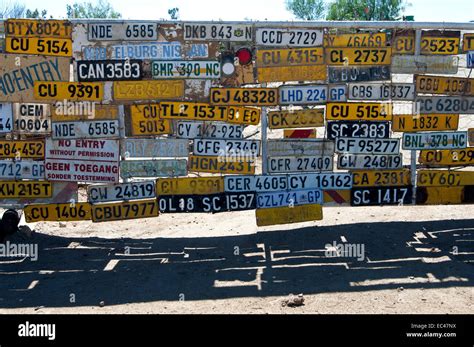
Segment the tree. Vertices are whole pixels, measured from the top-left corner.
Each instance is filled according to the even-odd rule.
[[[168,10],[168,14],[169,14],[171,19],[174,20],[178,20],[179,18],[179,8],[175,7],[176,8],[172,8]]]
[[[113,9],[112,5],[106,0],[99,0],[95,6],[92,2],[76,3],[72,5],[66,5],[68,18],[96,18],[107,19],[111,18],[113,19],[117,18],[121,18],[121,14]]]
[[[324,16],[325,5],[323,0],[286,0],[286,6],[287,10],[293,13],[297,18],[305,20],[314,20],[323,18]]]
[[[23,18],[25,14],[26,6],[17,2],[5,2],[0,5],[0,18],[4,19],[9,18]]]
[[[47,10],[41,10],[41,12],[37,9],[33,10],[27,9],[26,11],[25,18],[38,19],[47,19]],[[52,18],[52,16],[49,17]]]

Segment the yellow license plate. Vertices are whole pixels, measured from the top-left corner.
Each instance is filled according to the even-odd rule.
[[[474,95],[474,79],[465,78],[449,77],[435,76],[417,75],[415,76],[416,86],[416,93],[435,94],[458,95]]]
[[[5,33],[7,37],[37,37],[60,38],[71,38],[72,28],[71,22],[64,20],[42,20],[20,19],[8,19],[5,23]]]
[[[160,106],[157,104],[150,105],[131,105],[131,130],[133,136],[148,135],[156,135],[173,134],[172,124],[170,120],[166,119],[160,119]]]
[[[288,49],[280,49],[258,50],[257,53],[257,68],[270,67],[299,66],[318,65],[324,65],[324,49],[321,47],[314,47],[312,48]]]
[[[281,111],[269,112],[268,117],[268,125],[270,129],[284,129],[306,127],[320,127],[324,126],[324,109],[304,109],[306,110],[285,111]]]
[[[181,99],[184,95],[184,80],[163,80],[161,81],[122,81],[114,82],[114,100],[146,100],[169,99]]]
[[[76,121],[99,120],[114,120],[118,119],[118,107],[111,105],[95,105],[95,103],[85,103],[77,104],[72,107],[69,103],[59,102],[51,106],[51,116],[53,121]]]
[[[325,35],[324,38],[324,47],[383,47],[387,46],[387,37],[386,33],[359,33],[357,34],[343,34],[337,35],[333,34]]]
[[[320,81],[325,81],[327,77],[327,65],[316,65],[314,66],[301,66],[279,67],[275,67],[257,68],[257,73],[259,83],[274,82],[299,81],[303,80]]]
[[[443,114],[430,115],[424,114],[422,115],[394,115],[392,123],[392,131],[397,132],[408,132],[431,131],[454,130],[458,130],[459,119],[459,115]]]
[[[34,97],[38,100],[54,100],[61,101],[65,100],[72,101],[102,101],[104,96],[104,83],[92,83],[70,82],[34,82]]]
[[[326,120],[361,120],[384,121],[392,120],[392,104],[388,103],[328,103],[326,106]]]
[[[223,177],[199,177],[197,178],[170,178],[158,179],[156,184],[157,196],[182,195],[207,195],[220,193],[224,193],[224,181]]]
[[[474,33],[469,33],[471,34],[466,33],[463,37],[463,52],[473,51],[474,49]]]
[[[219,121],[226,121],[228,110],[226,106],[212,106],[208,104],[202,103],[180,102],[162,102],[160,105],[160,118],[165,119],[185,119],[196,120]]]
[[[91,205],[88,203],[65,203],[63,204],[39,204],[26,206],[24,210],[26,221],[28,223],[44,221],[74,221],[91,220]]]
[[[258,227],[277,225],[299,223],[313,221],[318,221],[323,219],[322,206],[320,205],[310,204],[312,205],[305,205],[290,207],[284,207],[264,209],[256,209],[256,221]]]
[[[415,52],[415,36],[413,35],[403,35],[399,36],[395,36],[392,40],[392,55],[413,55]]]
[[[218,105],[247,106],[278,106],[278,89],[274,88],[211,88],[211,105]]]
[[[420,187],[417,191],[417,205],[440,205],[461,204],[463,203],[464,197],[465,187]]]
[[[326,63],[329,65],[344,65],[348,66],[359,65],[391,65],[391,48],[326,48]]]
[[[104,204],[96,204],[92,206],[92,218],[93,222],[101,222],[134,219],[159,217],[159,207],[156,199],[152,200],[146,200],[133,202]]]
[[[0,198],[48,198],[52,197],[52,186],[51,182],[23,181],[25,182],[11,181],[0,181]]]
[[[474,148],[465,148],[467,149],[444,150],[425,150],[421,151],[419,159],[420,163],[432,166],[461,166],[474,165]]]
[[[255,174],[255,163],[250,161],[235,160],[231,159],[222,158],[215,156],[189,156],[188,164],[189,168],[189,171],[196,172],[214,173],[231,174]]]
[[[8,53],[25,54],[38,55],[72,57],[72,40],[70,39],[51,38],[21,37],[15,37],[9,38],[8,36],[5,40],[5,51]]]
[[[421,54],[426,55],[455,55],[459,54],[460,38],[450,37],[422,37],[421,44]]]
[[[259,125],[261,118],[261,108],[245,107],[239,107],[229,106],[228,109],[227,119],[226,122],[234,124],[249,125]]]
[[[432,170],[420,170],[418,173],[418,186],[423,187],[463,186],[470,185],[474,185],[474,171],[454,171],[438,170],[440,171]]]
[[[0,158],[4,159],[6,158],[29,159],[40,159],[44,158],[45,149],[44,140],[30,140],[28,141],[0,141]]]
[[[411,184],[411,176],[409,170],[384,170],[380,171],[358,170],[356,171],[352,171],[353,177],[353,185],[356,187],[363,187],[394,186],[405,186]]]

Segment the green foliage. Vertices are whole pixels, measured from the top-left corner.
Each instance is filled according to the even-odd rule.
[[[26,11],[25,18],[36,19],[47,19],[47,10],[42,10],[41,12],[37,9],[33,10],[27,9]],[[52,18],[52,17],[53,16],[49,17]]]
[[[286,0],[286,6],[287,10],[293,13],[297,18],[305,20],[313,20],[320,19],[324,17],[324,0]]]
[[[169,14],[171,19],[174,20],[178,20],[179,18],[179,8],[175,7],[176,8],[172,8],[168,10],[168,14]]]
[[[72,5],[66,5],[68,18],[91,18],[110,19],[121,18],[121,14],[113,9],[112,5],[106,0],[99,0],[95,6],[92,2],[76,3]]]

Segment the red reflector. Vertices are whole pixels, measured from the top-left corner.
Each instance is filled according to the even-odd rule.
[[[238,57],[240,65],[247,65],[251,63],[252,61],[252,53],[249,49],[245,48],[242,48],[238,50],[235,55]]]

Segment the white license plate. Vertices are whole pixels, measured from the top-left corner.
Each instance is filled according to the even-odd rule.
[[[151,73],[153,78],[158,79],[219,79],[221,75],[221,64],[217,61],[153,61],[151,67]]]
[[[22,103],[20,104],[15,104],[14,113],[14,130],[20,132],[24,134],[43,134],[50,133],[51,129],[50,106],[46,104]]]
[[[43,179],[45,175],[44,161],[32,161],[26,160],[18,161],[0,160],[0,179]]]
[[[258,28],[256,31],[256,42],[258,46],[289,47],[308,47],[323,46],[323,31],[316,29],[288,29],[266,28]]]
[[[400,139],[381,139],[359,138],[336,138],[336,152],[341,153],[366,154],[400,154]]]
[[[127,59],[154,60],[178,60],[183,59],[184,54],[184,59],[209,58],[209,44],[196,44],[184,45],[178,42],[151,42],[149,43],[143,43],[114,45],[110,47],[83,46],[82,49],[84,60],[103,60],[108,58],[110,50],[110,59]]]
[[[393,74],[455,74],[458,72],[459,62],[459,57],[455,56],[431,56],[421,55],[417,56],[409,55],[393,55],[391,65]]]
[[[253,29],[251,25],[211,24],[184,24],[184,39],[192,41],[194,40],[199,41],[230,41],[239,42],[252,41],[253,37]]]
[[[86,121],[82,122],[52,122],[52,139],[67,139],[90,138],[110,138],[119,137],[119,128],[118,121]]]
[[[326,155],[330,155],[334,154],[335,148],[334,142],[330,141],[322,140],[268,140],[267,144],[267,148],[268,156],[302,156],[300,155],[309,156]]]
[[[355,170],[374,169],[378,170],[383,169],[391,169],[393,170],[402,168],[403,162],[402,155],[374,155],[352,154],[340,154],[338,157],[338,169],[349,170]]]
[[[223,140],[201,139],[194,140],[193,154],[201,156],[245,156],[254,157],[259,155],[260,147],[260,141],[254,140]]]
[[[95,203],[119,201],[126,201],[144,199],[151,199],[156,198],[155,183],[154,181],[150,181],[146,182],[140,182],[128,183],[113,185],[92,185],[88,186],[88,201],[91,203]]]
[[[326,103],[328,99],[328,85],[309,85],[307,86],[283,86],[279,88],[280,104],[283,105],[294,105],[317,104]]]
[[[300,157],[268,157],[268,169],[270,173],[285,173],[300,172],[323,171],[333,171],[333,156],[302,156]]]
[[[212,123],[206,122],[178,121],[176,129],[176,133],[178,138],[190,139],[201,138],[199,137],[208,138],[235,139],[241,139],[243,136],[243,126],[239,125],[230,124],[214,122]]]
[[[467,68],[474,68],[474,51],[468,51],[466,55],[467,64]]]
[[[12,131],[13,129],[12,106],[12,104],[4,103],[0,103],[0,133],[8,133]]]
[[[349,84],[349,99],[356,100],[372,100],[376,101],[381,100],[405,100],[407,101],[414,100],[415,96],[415,84],[405,83],[355,83],[353,84]]]
[[[267,208],[288,207],[311,204],[322,204],[323,200],[323,194],[322,190],[298,190],[300,191],[281,192],[265,193],[257,195],[257,208]]]
[[[157,140],[149,139],[126,139],[121,141],[122,145],[122,153],[125,158],[159,158],[188,157],[189,153],[189,141],[184,139],[155,139]]]
[[[257,176],[255,175],[250,175],[240,176],[234,175],[236,176],[225,176],[224,179],[225,188],[225,192],[271,192],[289,190],[288,181],[288,176],[284,175],[274,175],[276,176],[262,175]]]
[[[87,30],[89,41],[140,41],[157,40],[158,36],[158,26],[156,23],[146,22],[123,22],[119,23],[95,22],[89,22]]]
[[[416,98],[415,102],[416,110],[423,114],[474,114],[474,97],[464,97],[442,96],[437,97],[420,97]]]
[[[449,149],[462,149],[467,147],[468,143],[468,135],[467,131],[461,132],[443,132],[419,133],[403,133],[403,149],[406,150]]]

